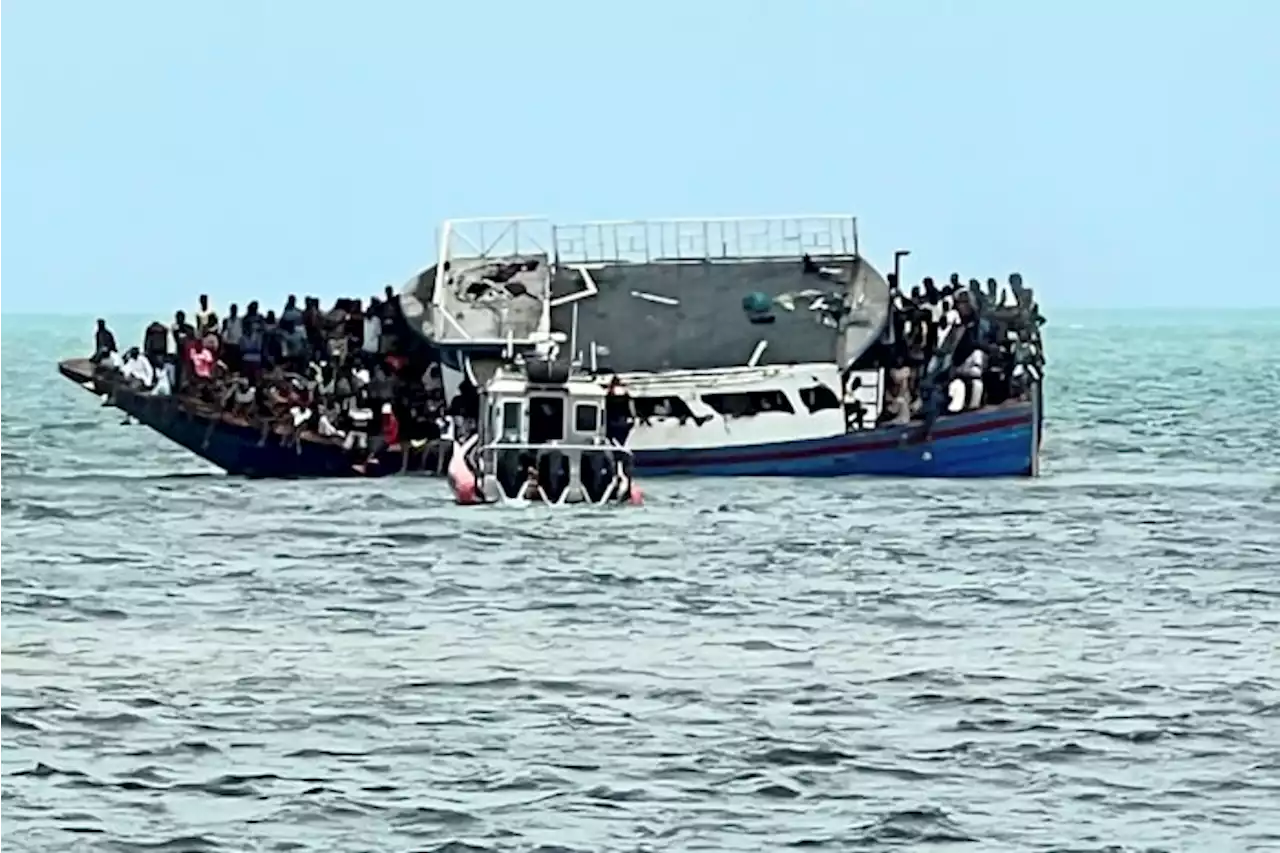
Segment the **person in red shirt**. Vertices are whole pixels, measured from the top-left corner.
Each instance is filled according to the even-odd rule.
[[[383,446],[390,447],[398,444],[400,426],[397,418],[390,403],[384,403],[382,407],[381,422],[381,437]]]

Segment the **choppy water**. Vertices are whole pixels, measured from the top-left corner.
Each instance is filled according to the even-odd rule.
[[[1052,409],[1045,476],[1037,482],[650,482],[648,508],[602,514],[457,510],[431,480],[285,483],[231,481],[113,414],[53,373],[53,359],[85,349],[89,321],[6,319],[3,346],[3,843],[5,851],[365,851],[920,850],[1280,850],[1280,372],[1274,315],[1113,320],[1059,318],[1051,328]]]

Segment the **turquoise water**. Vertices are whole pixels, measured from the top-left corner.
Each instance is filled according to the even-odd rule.
[[[644,510],[603,514],[464,510],[450,505],[442,483],[425,480],[284,483],[233,481],[115,414],[54,372],[56,359],[88,352],[93,318],[5,317],[2,342],[3,675],[4,843],[6,850],[773,850],[793,845],[835,850],[1268,850],[1280,845],[1280,439],[1280,311],[1232,314],[1053,315],[1046,330],[1050,372],[1044,477],[1035,481],[651,482]],[[146,318],[110,318],[121,342],[139,339]]]

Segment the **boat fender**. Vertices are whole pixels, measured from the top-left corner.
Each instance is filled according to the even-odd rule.
[[[456,489],[456,500],[459,504],[468,505],[479,503],[477,483],[473,478],[471,480],[458,483]]]
[[[551,384],[558,385],[566,383],[570,377],[570,366],[562,362],[557,362],[544,359],[530,359],[526,361],[525,370],[529,381],[536,384]]]
[[[632,483],[628,495],[628,504],[634,506],[639,506],[643,505],[643,495],[642,491],[638,485]]]
[[[447,477],[449,484],[455,495],[456,501],[461,504],[471,504],[479,502],[478,480],[468,463],[466,457],[467,447],[455,443],[448,467]]]

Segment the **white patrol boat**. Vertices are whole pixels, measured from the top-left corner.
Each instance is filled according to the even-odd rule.
[[[633,454],[606,436],[605,401],[608,392],[598,379],[575,370],[572,366],[531,354],[509,358],[480,386],[476,434],[455,440],[446,476],[458,504],[465,505],[492,504],[641,504],[642,495],[633,478]]]

